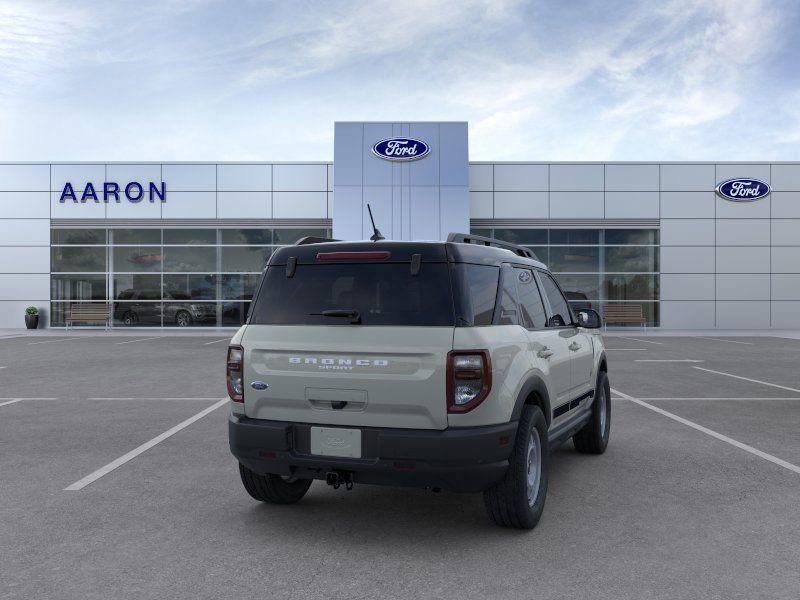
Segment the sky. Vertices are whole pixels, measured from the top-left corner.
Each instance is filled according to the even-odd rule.
[[[509,0],[269,1],[147,0],[107,2],[0,0],[0,160],[213,161],[332,160],[334,121],[468,120],[470,159],[506,161],[607,160],[800,160],[800,2],[795,0],[519,1]]]

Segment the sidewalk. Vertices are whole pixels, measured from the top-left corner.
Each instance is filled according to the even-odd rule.
[[[62,328],[54,329],[44,329],[28,330],[24,328],[8,329],[0,329],[0,339],[18,337],[76,337],[83,336],[106,337],[118,337],[122,336],[135,337],[171,337],[214,336],[219,337],[232,336],[237,331],[238,327],[224,328],[209,327],[164,329],[158,328],[110,328],[106,330],[102,328],[87,327],[71,329],[67,331]]]
[[[35,336],[57,337],[94,336],[166,337],[193,336],[233,336],[238,327],[224,328],[208,327],[163,329],[159,328],[125,328],[121,327],[108,329],[84,327],[67,330],[61,329],[47,329],[27,330],[23,328],[10,329],[0,329],[0,339],[12,337]],[[649,328],[645,330],[631,326],[630,328],[610,328],[602,334],[607,337],[668,337],[673,336],[696,337],[777,337],[791,339],[800,339],[800,330],[780,330],[776,329],[758,330],[669,330]]]
[[[755,330],[727,330],[717,329],[695,330],[676,330],[649,328],[645,330],[638,328],[632,327],[628,328],[610,328],[602,334],[608,337],[668,337],[673,336],[696,337],[776,337],[792,339],[800,339],[800,330],[761,329]]]

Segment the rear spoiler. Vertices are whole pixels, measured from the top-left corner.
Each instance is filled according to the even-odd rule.
[[[313,236],[307,236],[298,240],[294,245],[303,245],[320,243],[333,242],[338,242],[343,240],[331,238],[325,238]]]

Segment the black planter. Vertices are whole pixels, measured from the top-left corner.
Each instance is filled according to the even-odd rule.
[[[39,315],[25,314],[25,322],[27,329],[37,329],[39,321]]]

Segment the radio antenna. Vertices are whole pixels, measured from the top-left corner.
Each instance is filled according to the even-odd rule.
[[[385,238],[381,233],[377,227],[376,227],[371,208],[370,204],[368,202],[367,206],[371,222],[374,232],[370,239],[371,241],[376,242],[381,240],[385,240]]]

